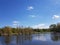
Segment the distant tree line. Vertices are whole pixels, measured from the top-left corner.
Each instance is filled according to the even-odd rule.
[[[33,32],[32,28],[28,27],[29,28],[24,28],[16,27],[18,28],[13,28],[9,26],[4,26],[6,27],[0,28],[0,35],[5,35],[9,34],[7,35],[17,34],[15,35],[20,34],[32,34]]]
[[[48,29],[34,29],[29,27],[25,28],[18,27],[14,28],[10,27],[11,26],[6,26],[2,28],[0,28],[0,35],[8,35],[6,34],[10,35],[14,34],[18,35],[16,34],[31,34],[37,32],[60,32],[60,23],[56,23],[58,24],[51,24]]]
[[[60,23],[56,23],[58,24],[52,24],[49,26],[50,30],[50,31],[55,32],[60,32]]]
[[[33,29],[33,31],[38,32],[50,32],[50,30],[48,29]]]

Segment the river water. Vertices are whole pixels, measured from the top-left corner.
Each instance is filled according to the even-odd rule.
[[[42,33],[32,34],[27,35],[29,34],[25,35],[17,35],[7,36],[9,35],[4,36],[0,36],[0,45],[60,45],[60,33],[56,33],[52,32],[53,33],[47,32],[46,33]]]

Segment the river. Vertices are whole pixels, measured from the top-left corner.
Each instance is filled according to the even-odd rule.
[[[60,33],[56,33],[52,32],[53,33],[47,32],[43,33],[31,34],[27,35],[29,34],[25,35],[17,35],[7,36],[9,35],[4,36],[0,36],[0,45],[60,45]]]

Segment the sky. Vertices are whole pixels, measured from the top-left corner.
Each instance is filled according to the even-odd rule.
[[[3,27],[7,25],[10,26],[14,27],[15,26],[22,26],[26,27],[39,28],[48,28],[49,26],[49,25],[60,22],[60,0],[0,0],[0,27]]]

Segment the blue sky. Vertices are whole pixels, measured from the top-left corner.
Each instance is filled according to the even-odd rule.
[[[29,26],[35,28],[47,28],[50,24],[55,23],[56,23],[60,22],[60,0],[0,0],[0,27],[6,26],[7,25],[12,26],[16,26],[17,24],[21,26],[23,25],[24,26]]]

